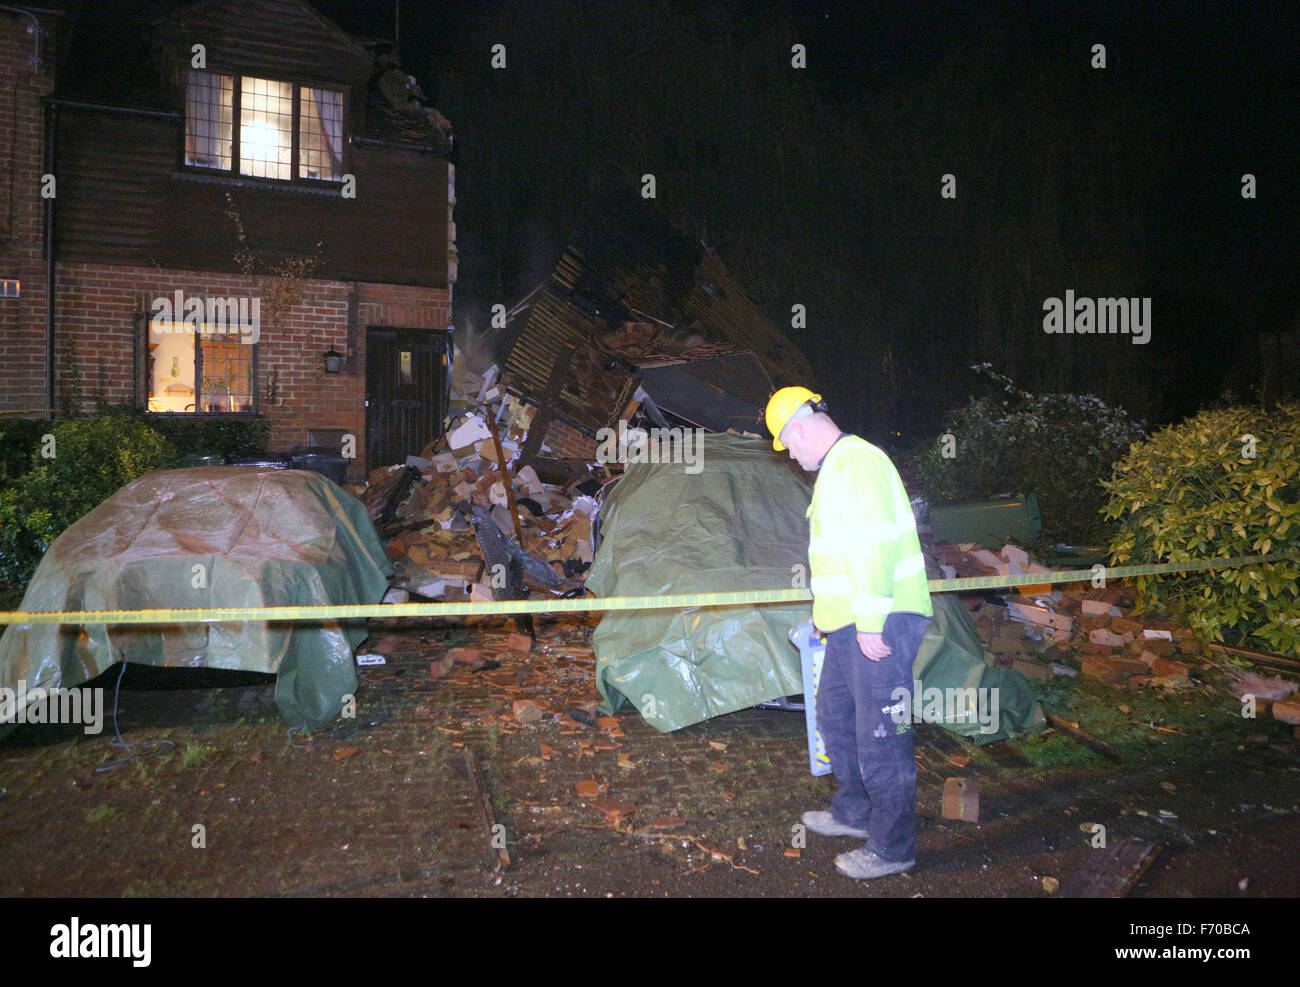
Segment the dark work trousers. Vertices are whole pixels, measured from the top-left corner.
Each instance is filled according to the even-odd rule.
[[[897,862],[914,860],[916,770],[912,723],[913,663],[931,617],[897,612],[887,615],[882,639],[892,650],[890,657],[872,662],[860,651],[853,623],[828,634],[816,703],[818,726],[826,745],[838,788],[830,806],[837,821],[869,832],[866,848],[885,861]]]

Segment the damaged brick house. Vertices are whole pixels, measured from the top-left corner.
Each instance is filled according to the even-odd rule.
[[[0,4],[0,130],[7,173],[0,245],[0,356],[6,365],[0,411],[30,414],[87,412],[98,402],[132,404],[155,415],[261,417],[270,424],[272,450],[306,444],[312,429],[355,435],[354,474],[418,450],[441,431],[449,369],[449,319],[456,269],[452,130],[380,43],[356,40],[301,0],[129,1],[109,4],[46,0],[38,6]]]
[[[510,351],[501,373],[501,385],[516,398],[513,435],[523,438],[519,462],[526,465],[538,456],[592,460],[598,431],[636,415],[648,425],[701,427],[711,431],[763,432],[762,410],[774,387],[793,382],[813,383],[813,373],[801,350],[768,320],[732,278],[714,251],[679,231],[637,193],[612,187],[599,196],[585,229],[565,251],[549,279],[514,307],[509,318]]]

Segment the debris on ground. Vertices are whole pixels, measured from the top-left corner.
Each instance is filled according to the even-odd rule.
[[[1133,601],[1122,584],[1096,588],[1085,581],[1060,586],[1030,585],[1000,592],[997,602],[987,597],[969,602],[978,635],[986,646],[990,663],[1015,669],[1031,679],[1046,679],[1079,671],[1111,685],[1126,681],[1169,690],[1189,685],[1196,665],[1204,663],[1207,652],[1190,630],[1160,616],[1133,614]],[[1009,543],[997,554],[970,542],[957,545],[936,543],[929,546],[944,572],[956,576],[1015,575],[1050,571],[1025,550]]]
[[[1227,691],[1240,701],[1253,703],[1252,711],[1288,724],[1300,724],[1300,685],[1291,679],[1249,671],[1232,664],[1222,666],[1211,659],[1215,654],[1263,665],[1267,671],[1300,671],[1300,663],[1280,656],[1217,644],[1203,645],[1189,629],[1161,616],[1135,613],[1132,596],[1121,581],[1095,588],[1087,582],[1076,582],[1054,589],[1048,585],[1023,586],[968,601],[979,637],[985,646],[987,663],[1013,668],[1031,679],[1047,680],[1056,675],[1084,675],[1108,685],[1147,686],[1168,694],[1191,687],[1211,668],[1228,674]],[[1008,542],[998,554],[973,543],[927,543],[927,547],[947,577],[1024,574],[1049,571],[1025,550]],[[1060,720],[1052,725],[1114,760],[1116,756],[1093,738],[1065,728]],[[1169,727],[1151,726],[1159,732],[1175,732]]]
[[[594,522],[601,486],[617,475],[613,466],[565,463],[565,469],[528,465],[515,469],[536,409],[495,385],[496,367],[483,376],[465,372],[456,376],[462,392],[453,392],[445,434],[405,462],[372,469],[365,484],[348,488],[362,501],[386,543],[386,553],[397,569],[384,602],[401,603],[411,601],[475,602],[518,597],[523,586],[561,596],[580,591],[595,552]],[[484,545],[489,523],[499,530],[495,549]]]

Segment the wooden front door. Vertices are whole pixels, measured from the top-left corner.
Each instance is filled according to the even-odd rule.
[[[418,455],[427,444],[440,435],[447,408],[449,335],[441,331],[368,327],[366,346],[366,449],[368,469],[404,462],[407,455]]]

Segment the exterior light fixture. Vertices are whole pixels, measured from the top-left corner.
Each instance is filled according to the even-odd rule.
[[[323,354],[324,370],[325,374],[336,374],[340,372],[344,356],[331,348]]]

